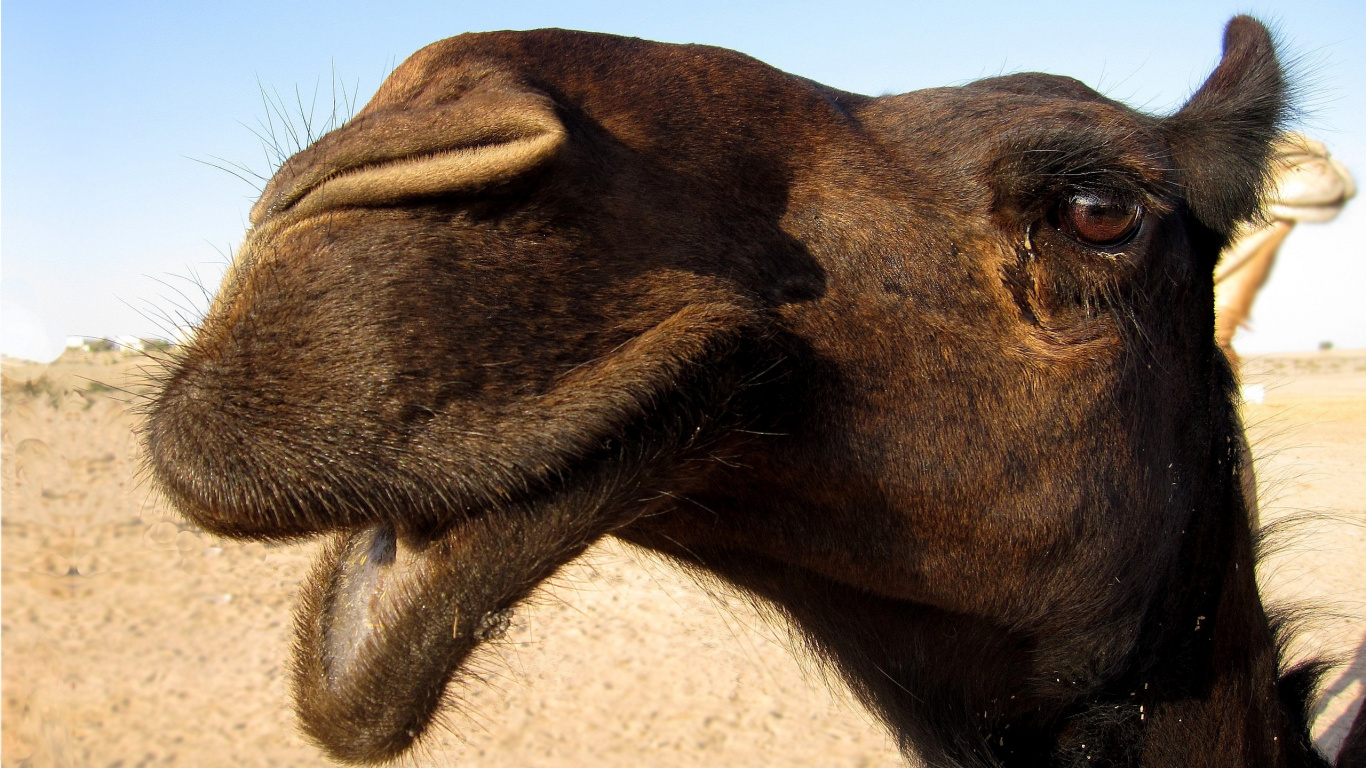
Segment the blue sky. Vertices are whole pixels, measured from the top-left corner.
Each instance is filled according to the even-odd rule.
[[[3,5],[0,130],[0,254],[4,288],[6,353],[14,354],[11,330],[36,322],[53,340],[67,336],[168,335],[159,316],[194,311],[205,303],[188,276],[214,290],[229,252],[240,240],[255,191],[249,184],[200,162],[220,158],[267,172],[270,164],[252,130],[267,115],[260,89],[309,105],[317,88],[317,113],[330,112],[334,76],[365,101],[394,64],[430,41],[467,31],[557,26],[735,48],[791,72],[849,90],[875,95],[957,83],[1006,72],[1037,70],[1069,75],[1133,105],[1161,114],[1177,108],[1217,62],[1223,24],[1234,13],[1250,12],[1273,24],[1303,78],[1303,130],[1320,139],[1366,182],[1366,2],[1327,2],[967,3],[840,3],[438,2],[309,2],[137,3],[10,0]],[[1366,347],[1366,202],[1359,200],[1331,225],[1302,226],[1292,234],[1254,316],[1256,330],[1238,340],[1244,353],[1313,348],[1326,339],[1341,347]]]

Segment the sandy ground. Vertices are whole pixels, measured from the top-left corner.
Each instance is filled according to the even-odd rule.
[[[124,386],[133,363],[112,353],[72,355],[46,370],[6,368],[3,408],[2,766],[311,766],[328,764],[295,732],[284,673],[295,591],[310,562],[313,546],[240,545],[203,536],[170,515],[137,478],[137,446],[124,396],[90,385],[91,380]],[[516,620],[500,659],[483,670],[493,685],[471,699],[473,715],[461,715],[411,763],[440,766],[702,765],[891,766],[903,764],[883,731],[841,692],[792,658],[783,631],[768,626],[740,600],[706,592],[665,565],[606,543],[572,568]],[[1366,351],[1248,360],[1245,382],[1264,391],[1263,401],[1245,407],[1263,488],[1263,521],[1305,517],[1260,573],[1272,599],[1314,602],[1321,617],[1301,637],[1295,653],[1337,652],[1344,661],[1327,679],[1314,729],[1320,748],[1334,752],[1366,689],[1366,516],[1361,468],[1366,465]]]

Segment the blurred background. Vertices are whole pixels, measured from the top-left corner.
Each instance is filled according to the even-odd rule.
[[[314,133],[364,102],[396,63],[430,41],[468,31],[556,26],[734,48],[794,73],[844,89],[873,95],[967,82],[985,76],[1032,70],[1074,76],[1109,96],[1158,115],[1176,110],[1219,60],[1222,25],[1235,13],[1250,12],[1275,26],[1300,88],[1298,129],[1321,142],[1360,177],[1366,161],[1366,6],[1355,0],[1304,2],[1163,0],[1148,3],[712,2],[312,2],[138,3],[13,0],[3,7],[3,350],[5,354],[36,358],[55,355],[67,336],[173,338],[173,327],[201,310],[233,248],[240,241],[256,188],[277,162],[256,134],[280,131],[282,111],[298,126],[311,114]],[[1332,224],[1299,226],[1283,247],[1273,275],[1236,347],[1241,353],[1366,347],[1366,317],[1357,307],[1366,267],[1366,206],[1350,207]]]

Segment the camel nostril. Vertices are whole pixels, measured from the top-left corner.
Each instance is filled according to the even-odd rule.
[[[423,107],[405,103],[398,116],[388,115],[389,120],[359,119],[326,136],[285,163],[249,214],[253,227],[276,216],[303,217],[343,207],[389,205],[412,199],[473,192],[516,178],[553,161],[566,142],[567,133],[550,98],[525,88],[512,92],[486,83],[464,94],[456,103]]]

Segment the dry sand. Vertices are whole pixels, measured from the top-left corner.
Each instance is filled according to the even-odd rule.
[[[3,766],[311,766],[328,764],[295,733],[284,674],[295,591],[315,548],[242,545],[201,535],[169,513],[138,479],[134,422],[119,394],[98,390],[89,380],[124,386],[134,362],[113,353],[73,354],[46,370],[6,368],[3,410]],[[499,660],[483,670],[493,685],[472,698],[474,715],[451,718],[457,736],[442,733],[412,762],[440,766],[696,765],[891,766],[903,764],[883,731],[842,692],[793,659],[782,630],[768,626],[740,600],[706,592],[667,566],[606,543],[558,579],[552,589],[518,617]],[[1265,387],[1265,400],[1245,407],[1263,488],[1265,523],[1310,512],[1329,513],[1301,525],[1287,547],[1264,562],[1260,577],[1273,599],[1316,601],[1325,611],[1296,646],[1296,653],[1337,652],[1346,662],[1329,675],[1314,731],[1321,748],[1334,752],[1366,686],[1366,517],[1361,468],[1366,462],[1366,353],[1340,352],[1248,360],[1246,382]]]

